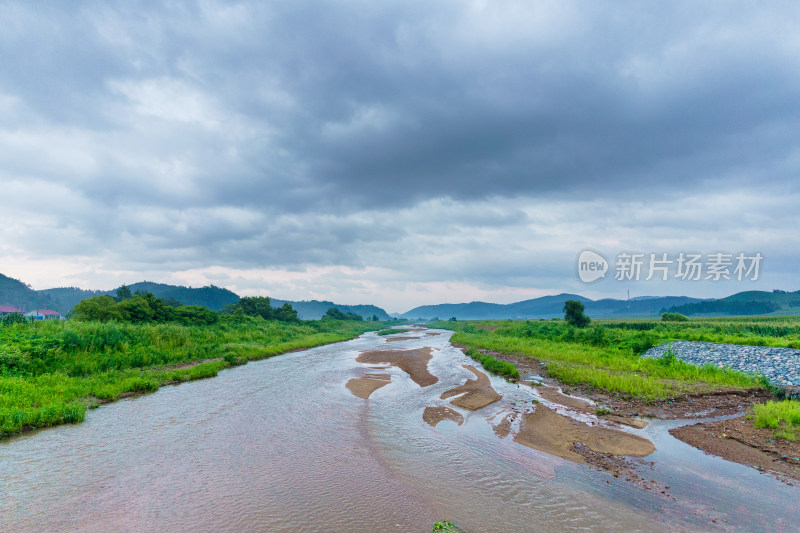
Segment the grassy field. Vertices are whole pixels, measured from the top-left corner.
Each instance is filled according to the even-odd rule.
[[[786,400],[782,401],[771,401],[764,404],[754,406],[752,417],[757,428],[771,428],[775,430],[774,435],[777,438],[782,438],[793,441],[796,441],[798,437],[797,431],[800,430],[800,401],[792,400]]]
[[[53,321],[0,326],[0,438],[28,429],[83,421],[87,409],[118,399],[122,394],[154,391],[165,384],[215,376],[221,369],[297,349],[350,339],[364,332],[384,327],[382,323],[328,320],[292,324],[247,317],[224,316],[213,326],[185,326],[174,324],[139,325],[111,322],[105,323],[72,321],[62,322]],[[180,367],[197,361],[201,363],[185,368]]]
[[[545,363],[548,375],[566,384],[587,386],[628,397],[643,398],[654,401],[676,397],[689,393],[725,388],[767,387],[768,383],[762,378],[708,365],[700,367],[683,363],[671,354],[659,359],[638,357],[650,347],[674,340],[689,340],[775,346],[800,346],[800,319],[791,317],[773,318],[695,319],[685,322],[663,322],[659,320],[593,321],[589,327],[579,328],[567,325],[564,321],[541,320],[537,321],[511,321],[439,322],[431,325],[457,331],[451,341],[473,348],[532,357]]]

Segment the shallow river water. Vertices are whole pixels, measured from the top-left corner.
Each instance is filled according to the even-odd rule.
[[[0,531],[429,531],[436,520],[450,520],[467,531],[559,531],[572,530],[659,531],[691,530],[796,531],[800,522],[800,491],[754,470],[706,455],[672,438],[666,431],[679,422],[654,422],[636,433],[650,439],[657,447],[642,475],[668,488],[668,496],[643,489],[586,465],[576,464],[496,436],[488,420],[513,404],[530,404],[535,392],[493,377],[491,382],[504,399],[474,413],[457,409],[465,418],[463,426],[446,420],[431,428],[421,417],[426,406],[451,405],[439,395],[475,376],[461,366],[474,363],[449,344],[450,331],[436,335],[390,343],[372,332],[349,342],[288,354],[221,372],[216,378],[161,389],[155,393],[91,410],[84,423],[39,431],[0,442]],[[422,389],[396,366],[379,372],[391,374],[391,383],[375,391],[367,400],[352,395],[345,384],[373,367],[354,361],[362,350],[433,347],[429,370],[440,382]]]

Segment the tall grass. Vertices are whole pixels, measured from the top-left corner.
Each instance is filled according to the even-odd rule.
[[[456,330],[452,340],[470,347],[532,357],[545,362],[547,374],[567,384],[586,385],[614,393],[653,400],[669,398],[692,392],[699,392],[722,388],[747,388],[767,385],[762,378],[712,366],[695,366],[682,362],[670,354],[660,359],[638,357],[642,352],[660,342],[660,338],[647,329],[621,327],[618,321],[611,327],[600,325],[582,329],[575,328],[562,322],[506,321],[487,322],[442,322],[435,326]]]
[[[392,328],[383,330],[377,332],[377,334],[381,336],[397,334],[406,333],[410,331],[409,329],[390,329]]]
[[[491,373],[509,378],[518,379],[520,375],[517,369],[512,363],[495,359],[494,357],[490,355],[482,354],[471,347],[466,353],[471,358],[481,363],[484,368]]]
[[[794,400],[786,400],[782,401],[770,401],[764,404],[754,405],[753,412],[754,423],[756,428],[771,428],[775,430],[774,434],[776,438],[784,438],[793,441],[797,440],[797,435],[796,431],[800,428],[800,401]]]
[[[724,318],[692,319],[686,322],[665,322],[655,319],[611,320],[595,320],[589,328],[573,328],[562,321],[527,320],[521,321],[439,322],[433,326],[461,331],[474,332],[481,328],[493,329],[505,336],[524,338],[533,338],[572,342],[596,346],[629,347],[639,354],[653,346],[676,340],[699,341],[751,345],[800,348],[800,317],[758,317],[754,318]]]
[[[382,327],[380,323],[329,320],[292,324],[247,317],[226,317],[213,326],[184,326],[173,324],[136,325],[123,323],[41,322],[0,327],[0,438],[28,429],[83,421],[87,408],[118,399],[122,394],[151,392],[166,384],[215,376],[222,368],[294,350],[350,339],[366,331]],[[188,368],[173,368],[178,365],[210,359]]]

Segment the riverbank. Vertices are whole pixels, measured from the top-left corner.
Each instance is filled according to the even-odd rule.
[[[125,398],[155,391],[160,387],[215,376],[222,369],[281,354],[351,339],[367,331],[380,329],[381,323],[330,320],[289,323],[246,317],[225,317],[219,323],[209,326],[186,326],[174,324],[141,325],[120,323],[74,322],[44,322],[0,327],[0,439],[34,429],[84,421],[87,410]]]
[[[669,352],[682,361],[696,365],[710,365],[729,368],[745,373],[764,375],[772,385],[782,387],[800,387],[800,349],[715,343],[691,341],[673,341],[652,348],[643,354],[643,357],[661,358]]]
[[[560,390],[563,394],[550,389],[538,391],[541,396],[550,396],[554,402],[587,412],[594,412],[604,419],[637,428],[642,419],[677,420],[704,419],[723,416],[738,415],[731,419],[717,422],[693,424],[674,429],[669,432],[676,438],[707,453],[771,474],[788,484],[800,484],[800,442],[774,438],[773,430],[766,428],[754,428],[754,421],[747,416],[754,406],[773,399],[772,394],[764,388],[757,387],[744,389],[724,388],[704,393],[691,393],[676,397],[660,399],[626,398],[593,387],[568,385],[547,376],[546,363],[527,356],[501,353],[485,349],[480,352],[514,365],[523,377],[517,383],[534,386],[541,384]],[[585,447],[581,445],[574,449],[590,464],[619,476],[631,476],[631,470],[624,462],[609,454],[585,453]],[[576,396],[591,400],[592,405],[582,405]],[[466,345],[456,345],[463,350],[469,350]]]
[[[787,414],[779,419],[757,421],[754,410],[763,410],[762,404],[774,399],[773,394],[791,398],[794,389],[772,387],[795,382],[797,374],[797,343],[800,320],[786,317],[778,321],[766,321],[761,319],[701,320],[666,324],[660,321],[601,321],[586,328],[577,328],[560,321],[514,321],[440,322],[433,326],[454,330],[453,342],[461,345],[468,354],[478,352],[515,365],[521,374],[520,382],[535,385],[544,382],[567,393],[582,396],[595,403],[597,411],[606,419],[615,418],[622,422],[645,418],[691,420],[733,415],[738,425],[729,431],[721,431],[719,425],[699,425],[691,430],[675,431],[675,437],[708,453],[774,473],[785,480],[800,479],[795,458],[799,457],[797,402],[782,403],[774,408]],[[709,344],[709,340],[722,341],[743,340],[747,345]],[[673,343],[653,348],[660,341]],[[742,447],[748,447],[753,453],[742,453]]]

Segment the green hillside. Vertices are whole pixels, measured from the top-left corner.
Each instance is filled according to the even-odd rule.
[[[348,305],[338,304],[328,301],[319,301],[315,300],[307,301],[291,301],[275,299],[271,299],[271,305],[274,307],[279,307],[285,303],[289,303],[298,313],[299,318],[303,320],[318,320],[325,314],[328,309],[333,308],[338,309],[344,313],[352,312],[361,316],[366,320],[371,320],[373,316],[377,316],[379,320],[383,321],[391,318],[384,309],[373,305]]]
[[[65,314],[82,300],[99,295],[115,295],[116,289],[103,291],[99,290],[89,290],[72,287],[46,289],[37,291],[20,281],[0,274],[0,305],[13,305],[26,311],[37,308],[50,308]],[[191,305],[202,306],[215,311],[221,310],[224,306],[237,303],[241,297],[230,290],[211,285],[197,288],[144,281],[128,285],[132,292],[148,292],[159,298],[172,299],[183,305]],[[306,320],[318,320],[331,308],[336,308],[345,313],[351,312],[360,315],[366,320],[371,320],[375,315],[380,320],[390,320],[389,315],[382,308],[372,305],[344,305],[326,301],[296,301],[271,299],[271,306],[278,307],[288,302],[298,313],[299,318]]]
[[[9,305],[17,307],[25,311],[40,308],[53,308],[54,302],[50,295],[34,290],[29,286],[19,280],[0,274],[0,305]]]
[[[666,311],[691,315],[714,316],[773,315],[800,315],[800,292],[767,291],[747,291],[719,299],[702,299],[683,296],[643,297],[630,300],[606,299],[594,300],[573,294],[562,294],[538,298],[507,304],[498,304],[482,302],[430,305],[417,307],[399,316],[410,320],[455,317],[460,320],[523,319],[533,319],[562,317],[564,302],[571,300],[581,301],[585,306],[585,312],[592,318],[654,318]]]
[[[192,305],[203,306],[215,311],[218,311],[228,304],[235,304],[241,297],[229,290],[211,285],[200,288],[193,288],[145,281],[129,285],[132,292],[149,292],[160,298],[177,300],[183,305]],[[109,291],[105,294],[113,295],[115,291]]]

